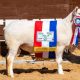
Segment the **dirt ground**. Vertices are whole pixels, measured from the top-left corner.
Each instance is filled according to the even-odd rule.
[[[14,67],[14,76],[16,77],[12,78],[8,77],[6,74],[6,65],[4,64],[0,64],[0,80],[80,80],[80,56],[76,56],[72,54],[68,55],[67,58],[68,62],[64,61],[63,60],[63,65],[64,75],[59,75],[57,72],[57,66],[56,62],[52,62],[46,61],[43,63],[44,62],[40,63],[41,62],[33,64],[28,63],[16,64],[15,62]],[[24,60],[31,59],[31,57],[26,55],[22,57],[18,56],[18,58],[17,56],[15,60]],[[6,59],[0,56],[0,61],[3,60],[4,60]],[[43,69],[41,68],[45,67],[47,68]]]

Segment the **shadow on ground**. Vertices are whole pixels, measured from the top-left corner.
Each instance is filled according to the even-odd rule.
[[[67,53],[64,52],[63,59],[66,59],[71,62],[74,63],[80,64],[80,56],[79,56],[72,54],[70,51]]]
[[[48,70],[48,68],[44,68],[40,69],[14,69],[14,73],[18,74],[23,73],[31,73],[36,71],[42,74],[44,74],[48,73],[53,74],[57,73],[57,69],[52,70]],[[0,70],[0,73],[4,75],[8,75],[6,73],[6,70]],[[70,72],[72,70],[68,69],[64,69],[65,72]]]

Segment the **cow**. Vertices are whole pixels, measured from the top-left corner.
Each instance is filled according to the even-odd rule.
[[[34,38],[34,27],[36,19],[30,20],[27,19],[23,20],[17,20],[12,22],[6,26],[4,28],[4,34],[6,43],[8,47],[9,51],[6,58],[7,74],[12,77],[14,77],[13,68],[13,62],[19,48],[22,44],[26,44],[26,45],[31,47],[32,48],[33,48]],[[62,64],[62,59],[63,51],[66,46],[69,46],[71,40],[72,34],[72,28],[74,15],[75,17],[76,15],[80,16],[80,8],[76,7],[75,8],[67,17],[66,17],[62,19],[56,19],[57,21],[57,44],[56,48],[57,46],[56,53],[56,60],[58,67],[58,73],[61,74],[65,74],[63,73]],[[30,52],[33,52],[33,49],[31,49],[32,51]]]

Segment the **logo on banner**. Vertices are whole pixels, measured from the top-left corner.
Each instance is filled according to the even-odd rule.
[[[44,33],[40,31],[38,31],[37,34],[37,41],[39,42],[46,41],[50,42],[54,41],[54,37],[52,36],[54,36],[54,32],[48,32]]]

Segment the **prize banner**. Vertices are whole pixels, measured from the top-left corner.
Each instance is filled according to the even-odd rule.
[[[53,21],[36,21],[35,24],[34,39],[34,52],[42,52],[55,51],[56,50],[57,40],[57,29],[56,31],[57,21],[55,20]]]

